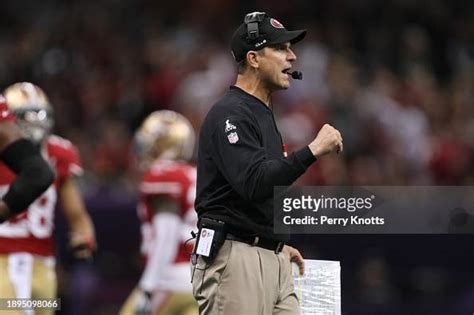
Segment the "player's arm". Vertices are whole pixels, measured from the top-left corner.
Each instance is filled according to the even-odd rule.
[[[180,210],[180,205],[178,201],[170,197],[162,196],[156,196],[151,199],[150,203],[153,209],[152,226],[153,224],[154,238],[152,244],[152,248],[150,251],[149,260],[140,280],[139,287],[143,292],[152,292],[155,288],[156,282],[164,268],[166,266],[173,262],[177,254],[180,241],[180,229],[181,225]]]
[[[22,134],[18,126],[13,121],[4,121],[0,123],[0,158],[11,170],[17,174],[16,178],[3,198],[0,202],[0,223],[6,220],[24,210],[52,184],[54,180],[54,174],[48,164],[42,157],[38,148],[34,146],[32,142],[23,138]]]
[[[96,243],[94,227],[91,219],[87,211],[82,197],[77,185],[74,177],[68,177],[62,184],[59,192],[59,196],[65,217],[68,222],[70,230],[70,245],[73,250],[76,258],[87,259],[91,257],[96,247]]]

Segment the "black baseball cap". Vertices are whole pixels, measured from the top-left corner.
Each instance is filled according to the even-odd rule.
[[[236,61],[239,62],[245,59],[247,52],[252,50],[257,51],[267,46],[289,42],[293,44],[302,40],[306,34],[306,30],[299,30],[289,31],[277,20],[268,16],[265,12],[253,12],[246,15],[244,22],[237,29],[232,36],[231,45],[231,51]]]

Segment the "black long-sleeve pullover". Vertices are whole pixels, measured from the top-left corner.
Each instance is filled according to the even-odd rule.
[[[209,217],[226,222],[230,232],[240,236],[259,236],[275,239],[280,239],[273,234],[273,187],[291,185],[316,159],[307,146],[284,158],[282,139],[275,122],[272,110],[257,98],[236,87],[232,86],[226,94],[212,107],[204,121],[200,131],[197,167],[197,192],[195,207],[199,217]]]

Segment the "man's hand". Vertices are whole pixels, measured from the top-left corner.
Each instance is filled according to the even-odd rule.
[[[339,131],[330,125],[329,124],[325,124],[318,133],[316,137],[308,146],[315,157],[319,157],[324,155],[335,151],[338,153],[343,151],[342,137]]]
[[[298,250],[288,245],[285,245],[282,251],[286,257],[291,261],[289,262],[295,262],[298,266],[300,275],[304,275],[304,260],[302,256]]]
[[[93,254],[97,247],[94,235],[87,236],[82,234],[76,233],[72,233],[70,237],[70,248],[72,249],[74,257],[77,259],[86,260],[90,260],[93,258]]]

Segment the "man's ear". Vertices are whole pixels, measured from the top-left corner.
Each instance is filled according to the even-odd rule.
[[[258,52],[254,51],[248,51],[246,55],[246,59],[248,66],[258,69],[259,67],[259,56]]]

